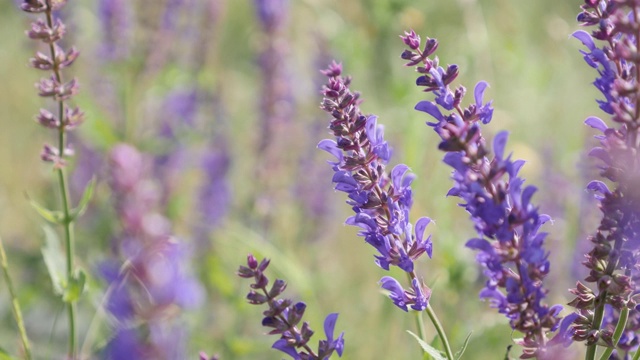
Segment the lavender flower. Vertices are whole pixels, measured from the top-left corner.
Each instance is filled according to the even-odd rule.
[[[97,5],[98,7],[98,16],[102,30],[103,40],[100,44],[99,54],[101,59],[107,59],[111,61],[121,60],[129,56],[130,48],[130,33],[132,25],[132,9],[130,1],[122,0],[100,0]]]
[[[198,193],[197,208],[200,215],[200,219],[196,227],[196,237],[204,243],[207,238],[208,233],[218,225],[226,214],[230,205],[231,200],[230,191],[230,185],[227,178],[231,163],[231,159],[224,139],[220,136],[218,143],[211,145],[207,152],[202,155],[201,166],[205,176],[205,180]]]
[[[67,1],[35,0],[23,1],[22,7],[23,11],[31,13],[45,13],[45,19],[37,19],[31,25],[31,29],[26,33],[29,38],[40,41],[48,47],[49,54],[37,52],[34,58],[30,59],[31,67],[51,73],[48,77],[42,78],[36,86],[40,96],[50,98],[57,104],[57,112],[53,113],[46,109],[41,109],[36,119],[44,127],[57,130],[59,134],[59,144],[55,147],[45,144],[41,156],[42,160],[53,163],[56,168],[63,168],[66,162],[64,158],[72,155],[73,151],[65,143],[65,133],[75,128],[84,121],[84,113],[77,107],[71,107],[65,102],[78,92],[78,81],[74,78],[67,82],[63,79],[61,70],[71,66],[80,53],[73,47],[65,51],[57,44],[65,36],[66,28],[60,19],[53,16],[53,11],[60,10]]]
[[[264,259],[259,263],[253,255],[249,254],[247,258],[247,266],[239,266],[238,275],[243,278],[253,278],[255,282],[250,286],[252,290],[248,293],[247,298],[251,304],[257,305],[266,304],[270,307],[264,313],[265,317],[262,321],[262,325],[271,329],[270,334],[280,335],[280,339],[275,342],[272,347],[289,355],[295,360],[322,360],[329,359],[335,351],[341,358],[344,347],[344,332],[334,339],[334,331],[338,313],[333,313],[328,315],[325,320],[324,325],[326,340],[320,340],[317,351],[312,350],[308,343],[314,333],[305,321],[299,329],[298,326],[306,309],[306,304],[302,302],[293,303],[290,299],[282,299],[278,298],[286,288],[286,282],[277,278],[268,290],[269,281],[264,272],[270,263],[269,259]]]
[[[383,126],[377,124],[377,116],[364,116],[359,109],[359,93],[352,93],[349,88],[351,79],[341,77],[342,67],[334,62],[323,72],[329,79],[323,91],[324,98],[320,107],[333,117],[329,128],[336,137],[336,141],[327,139],[320,142],[317,147],[335,156],[337,161],[330,163],[335,173],[332,180],[335,184],[335,189],[347,193],[349,198],[347,202],[353,209],[356,215],[347,219],[346,224],[357,226],[362,229],[359,234],[379,252],[376,258],[376,264],[387,271],[393,264],[409,274],[412,281],[412,288],[405,291],[395,279],[386,277],[381,280],[381,286],[391,292],[390,297],[398,307],[406,311],[409,306],[415,310],[422,311],[427,307],[431,291],[422,281],[417,279],[413,263],[425,252],[430,258],[432,254],[431,236],[425,237],[423,232],[431,220],[425,216],[416,222],[415,232],[409,220],[409,212],[413,202],[411,186],[414,176],[404,164],[396,165],[389,174],[384,169],[391,156],[391,149],[383,137]]]
[[[426,112],[437,121],[428,123],[442,139],[438,148],[446,153],[443,161],[453,168],[454,185],[447,195],[458,197],[469,214],[479,236],[468,241],[466,246],[478,252],[476,259],[485,269],[485,274],[488,279],[479,297],[490,300],[492,306],[508,317],[512,328],[523,333],[525,337],[516,342],[524,347],[522,358],[544,357],[546,353],[546,332],[556,330],[559,324],[558,317],[561,305],[550,307],[542,302],[547,292],[542,283],[549,271],[548,253],[543,247],[546,234],[539,232],[540,226],[549,220],[549,216],[539,214],[531,199],[537,188],[524,185],[524,180],[517,175],[524,162],[504,155],[508,134],[502,131],[496,135],[493,142],[494,159],[488,159],[490,153],[482,136],[479,123],[487,124],[491,120],[493,109],[491,102],[483,103],[483,94],[489,84],[479,81],[474,90],[475,103],[462,110],[460,105],[466,91],[461,85],[453,93],[448,86],[458,76],[458,66],[450,65],[445,69],[439,66],[437,58],[430,58],[438,46],[437,40],[428,38],[422,50],[420,37],[412,31],[401,38],[409,48],[403,52],[401,57],[421,74],[416,83],[435,95],[435,102],[422,101],[416,105],[416,110]],[[440,109],[453,112],[443,114]]]
[[[625,308],[633,309],[637,303],[632,297],[638,290],[638,265],[640,230],[640,195],[637,184],[640,179],[640,167],[638,162],[640,115],[638,89],[638,74],[640,62],[636,42],[640,35],[638,29],[640,5],[632,1],[587,0],[577,20],[584,26],[597,26],[591,34],[584,31],[576,31],[573,35],[588,48],[581,52],[586,62],[599,73],[594,85],[604,96],[604,100],[596,100],[601,110],[610,115],[614,126],[610,127],[602,120],[596,117],[589,117],[584,123],[601,132],[596,138],[601,144],[588,153],[600,161],[601,176],[611,181],[614,187],[612,191],[605,183],[595,180],[589,183],[587,188],[595,192],[603,215],[596,233],[591,239],[593,247],[583,263],[590,272],[584,281],[595,284],[597,292],[580,282],[570,291],[577,297],[569,304],[577,308],[580,315],[575,324],[575,340],[586,341],[589,346],[587,357],[595,356],[597,343],[613,347],[612,333],[601,327],[606,305],[613,307],[614,314]],[[594,40],[602,41],[606,44],[598,48]],[[610,317],[604,324],[618,323]]]
[[[288,64],[289,52],[287,40],[283,34],[289,11],[289,2],[285,0],[255,0],[255,6],[258,15],[258,19],[264,34],[263,46],[260,50],[257,61],[262,75],[262,83],[260,95],[260,120],[261,134],[257,150],[257,155],[260,160],[257,165],[256,171],[257,183],[264,184],[257,201],[257,206],[264,214],[268,224],[268,216],[275,198],[279,198],[284,191],[284,187],[273,174],[287,171],[288,164],[282,154],[287,154],[288,146],[287,133],[291,126],[295,111],[294,98],[290,78],[290,72]]]
[[[115,252],[122,258],[121,262],[114,260],[101,264],[101,274],[110,285],[111,292],[108,301],[107,308],[116,322],[115,335],[107,346],[107,356],[117,360],[118,354],[127,353],[130,359],[184,359],[185,331],[176,318],[175,308],[190,308],[199,305],[203,294],[200,285],[186,272],[185,265],[187,258],[186,248],[171,235],[171,223],[157,211],[161,197],[160,190],[147,176],[146,159],[132,146],[121,144],[113,148],[109,158],[111,177],[110,183],[115,197],[115,205],[122,227],[122,231],[115,246]]]
[[[68,189],[66,174],[64,170],[67,158],[73,155],[73,149],[68,145],[67,132],[79,126],[84,120],[84,113],[77,107],[71,107],[68,102],[78,91],[78,83],[75,78],[68,81],[63,78],[63,70],[72,65],[80,54],[74,47],[64,50],[61,44],[67,28],[56,13],[64,7],[66,0],[26,0],[20,5],[23,11],[36,14],[43,14],[43,18],[37,18],[26,33],[30,39],[42,42],[47,49],[47,53],[37,52],[34,57],[30,59],[30,66],[48,73],[48,77],[43,77],[36,85],[39,96],[49,98],[55,103],[55,112],[42,108],[36,117],[36,121],[42,126],[56,131],[57,145],[53,146],[45,144],[40,156],[43,161],[52,163],[57,175],[62,208],[60,212],[61,216],[58,222],[64,228],[66,255],[66,275],[65,282],[60,287],[71,287],[73,283],[79,285],[81,294],[84,282],[74,266],[74,245],[72,224],[80,212],[73,209]],[[57,294],[62,295],[67,307],[69,331],[69,343],[67,356],[72,360],[76,355],[76,335],[75,304],[77,297],[72,299],[64,294]]]

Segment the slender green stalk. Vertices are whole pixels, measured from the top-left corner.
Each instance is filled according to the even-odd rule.
[[[635,353],[632,359],[633,360],[640,360],[640,349],[638,349]]]
[[[63,223],[65,238],[67,284],[70,284],[73,277],[74,266],[73,235],[73,228],[72,224],[73,220],[70,215],[70,204],[65,173],[64,168],[61,166],[56,168],[64,217]],[[71,300],[67,305],[68,310],[69,334],[69,344],[68,355],[70,359],[75,359],[75,340],[76,336],[75,311],[75,304]],[[61,159],[64,155],[65,145],[65,125],[62,119],[64,119],[64,100],[58,100],[58,119],[60,119],[60,125],[58,129],[58,153]],[[53,28],[53,17],[51,0],[47,0],[46,18],[48,26]],[[62,83],[62,77],[58,63],[54,62],[53,73],[58,82]],[[52,59],[56,59],[56,54],[53,43],[49,43],[49,48]]]
[[[63,205],[64,220],[63,224],[65,235],[66,267],[67,273],[67,284],[70,284],[73,276],[74,266],[74,256],[73,227],[72,220],[70,216],[70,211],[67,187],[66,178],[63,169],[57,169],[58,175],[60,191]],[[69,348],[68,353],[71,360],[75,358],[76,327],[75,320],[75,303],[71,300],[67,305],[68,311],[69,333]],[[64,142],[63,132],[61,131],[60,139]]]
[[[19,304],[8,269],[8,262],[2,240],[0,237],[0,261],[3,271],[5,281],[11,298],[13,315],[18,327],[24,351],[24,358],[27,360],[31,360],[31,350],[24,323],[21,310]]]
[[[429,303],[425,310],[436,330],[443,345],[446,355],[447,359],[451,360],[455,359],[449,343],[448,339],[442,326],[433,309]]]
[[[603,319],[604,313],[604,304],[601,306],[597,306],[595,310],[594,317],[592,324],[592,329],[599,329],[601,325]],[[595,343],[588,346],[587,351],[585,356],[585,360],[595,360],[597,351],[597,344]],[[606,298],[606,293],[602,293],[600,297],[602,299]]]
[[[626,307],[624,307],[620,314],[618,322],[614,331],[612,342],[613,342],[613,346],[606,349],[600,357],[600,360],[608,360],[613,351],[617,345],[623,333],[627,323],[629,313],[629,309]]]

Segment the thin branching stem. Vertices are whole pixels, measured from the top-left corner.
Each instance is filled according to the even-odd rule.
[[[31,348],[26,331],[20,306],[13,285],[8,269],[8,263],[6,254],[1,237],[0,237],[0,265],[2,266],[4,278],[11,298],[13,316],[18,328],[23,346],[25,360],[31,360]]]

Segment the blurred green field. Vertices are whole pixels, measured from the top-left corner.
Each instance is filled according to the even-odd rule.
[[[484,281],[471,253],[463,245],[475,232],[464,211],[444,195],[450,187],[449,172],[437,150],[437,136],[424,123],[428,118],[412,109],[424,96],[415,85],[415,74],[398,58],[404,47],[398,36],[411,27],[420,35],[438,38],[440,64],[458,63],[462,72],[456,81],[470,89],[481,79],[492,85],[484,96],[494,100],[495,117],[485,130],[487,137],[505,128],[511,133],[508,149],[528,162],[523,171],[525,179],[541,189],[533,200],[554,217],[547,246],[552,256],[549,303],[567,303],[573,283],[574,248],[579,235],[592,231],[597,225],[580,223],[582,190],[587,180],[581,178],[579,166],[586,166],[583,145],[589,134],[582,122],[586,116],[600,113],[594,100],[598,95],[590,84],[595,75],[578,54],[579,42],[570,38],[581,1],[451,0],[447,1],[369,0],[292,0],[287,35],[291,81],[296,103],[294,121],[280,139],[285,140],[283,158],[288,170],[271,174],[285,191],[271,193],[271,206],[263,210],[252,206],[263,184],[255,184],[253,173],[261,160],[254,152],[260,136],[260,72],[255,59],[264,40],[251,1],[222,1],[220,20],[199,29],[208,33],[207,63],[195,76],[175,62],[143,82],[126,83],[133,66],[102,69],[96,55],[100,36],[94,1],[69,1],[72,41],[83,54],[70,70],[82,84],[77,103],[87,112],[88,119],[76,135],[102,152],[123,140],[149,152],[153,150],[153,108],[157,98],[175,86],[193,84],[219,92],[226,115],[223,129],[231,150],[232,205],[222,225],[210,234],[211,252],[195,254],[192,266],[206,287],[209,298],[201,308],[184,314],[190,329],[190,355],[195,359],[199,350],[220,354],[221,359],[280,359],[283,355],[270,348],[274,340],[260,325],[262,308],[246,304],[247,283],[234,274],[249,252],[272,258],[271,277],[288,280],[287,295],[307,302],[307,320],[321,336],[323,319],[328,312],[340,312],[336,330],[345,331],[345,359],[420,359],[419,348],[405,330],[415,331],[413,315],[400,312],[380,291],[376,281],[387,274],[373,263],[373,251],[356,234],[356,229],[342,225],[350,211],[343,193],[327,191],[326,201],[331,212],[321,223],[304,215],[292,190],[299,183],[312,182],[331,187],[330,177],[318,181],[295,172],[297,160],[314,149],[318,141],[329,136],[309,131],[329,122],[318,106],[321,97],[316,90],[318,39],[326,40],[326,49],[354,79],[352,88],[362,92],[364,112],[378,115],[394,152],[392,163],[406,163],[418,176],[412,185],[415,198],[412,220],[427,215],[437,222],[427,230],[433,234],[434,259],[419,262],[419,273],[433,289],[431,301],[456,349],[472,333],[465,359],[502,359],[514,337],[506,319],[477,298]],[[66,323],[62,305],[54,297],[39,250],[43,243],[42,221],[30,207],[24,194],[58,207],[52,168],[38,159],[42,144],[53,136],[32,120],[43,103],[33,86],[40,74],[26,66],[34,47],[24,35],[30,19],[7,0],[0,5],[0,76],[5,85],[0,88],[0,170],[0,235],[7,244],[11,266],[38,359],[62,358],[66,342]],[[80,265],[90,270],[108,251],[114,215],[108,212],[110,196],[106,180],[100,179],[94,205],[105,219],[77,224],[77,255]],[[193,190],[202,178],[192,168],[185,173],[169,212],[177,236],[189,241],[188,227],[193,215]],[[128,121],[125,129],[111,121],[92,85],[98,72],[126,87]],[[104,344],[107,328],[104,319],[93,318],[104,294],[99,279],[93,278],[88,295],[80,302],[80,340],[92,325],[98,334],[87,346],[97,349]],[[0,345],[14,354],[19,347],[6,288],[0,281]],[[329,157],[318,150],[312,159],[322,166]],[[261,225],[260,218],[268,213],[273,220],[268,229]],[[198,114],[219,126],[215,112]],[[206,139],[195,137],[194,142],[199,147]]]

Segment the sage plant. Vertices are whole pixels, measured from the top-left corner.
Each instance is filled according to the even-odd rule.
[[[161,188],[149,178],[149,160],[135,148],[126,144],[119,144],[112,149],[109,156],[110,174],[110,183],[114,196],[114,202],[122,229],[114,244],[114,251],[117,256],[101,265],[100,272],[109,285],[107,308],[114,321],[114,334],[106,347],[106,356],[110,359],[185,359],[187,333],[180,320],[178,309],[194,308],[202,301],[203,291],[197,280],[191,277],[186,268],[188,253],[185,244],[172,235],[170,221],[160,213],[161,203]]]
[[[314,332],[306,321],[299,327],[307,305],[303,302],[298,302],[294,304],[292,300],[285,298],[279,298],[286,288],[286,282],[277,278],[268,289],[269,280],[264,273],[270,262],[267,258],[259,262],[253,255],[249,254],[247,258],[247,266],[240,266],[237,275],[243,278],[253,279],[254,283],[250,285],[251,289],[247,296],[249,303],[256,305],[268,304],[268,310],[265,310],[262,325],[272,329],[269,334],[280,335],[280,339],[275,342],[272,347],[289,355],[295,360],[322,360],[329,359],[335,351],[341,358],[344,347],[344,332],[334,339],[334,331],[338,313],[329,314],[325,319],[324,328],[326,339],[319,341],[317,352],[312,349],[309,342]]]
[[[638,259],[640,255],[640,193],[637,186],[640,176],[640,165],[637,152],[640,148],[640,100],[638,80],[640,76],[640,57],[638,51],[638,42],[640,38],[640,5],[637,1],[615,0],[586,0],[577,19],[582,25],[596,27],[591,33],[580,30],[573,34],[587,49],[581,51],[587,64],[598,71],[598,76],[593,84],[601,92],[604,99],[597,100],[600,109],[608,115],[609,123],[593,116],[586,119],[585,124],[600,132],[596,137],[600,144],[591,150],[589,155],[598,159],[601,176],[608,181],[612,188],[599,180],[592,180],[586,187],[596,193],[602,215],[602,219],[596,232],[591,238],[593,246],[583,262],[590,274],[571,291],[577,297],[569,304],[575,307],[579,315],[574,324],[574,340],[587,342],[587,359],[595,358],[598,344],[607,347],[605,352],[610,354],[620,341],[629,312],[636,313],[638,286]],[[611,307],[608,318],[603,326],[606,307]],[[629,347],[620,347],[621,352],[627,353]],[[632,329],[637,327],[632,321],[627,328]],[[590,288],[585,283],[593,283]]]
[[[254,0],[258,23],[264,35],[263,46],[259,51],[257,61],[262,79],[259,101],[260,126],[261,134],[258,140],[256,154],[259,161],[256,166],[256,183],[262,185],[258,190],[256,208],[263,213],[264,222],[268,225],[271,221],[270,219],[275,199],[282,197],[286,190],[281,177],[273,176],[274,173],[281,173],[289,171],[286,155],[290,149],[289,140],[286,135],[293,124],[293,119],[295,114],[293,88],[290,76],[288,40],[285,36],[291,6],[289,0]]]
[[[25,0],[20,8],[27,13],[37,14],[37,18],[32,23],[26,35],[32,40],[41,42],[47,52],[38,52],[30,60],[31,66],[48,74],[36,84],[40,96],[51,100],[53,112],[45,108],[41,109],[36,119],[39,124],[55,132],[56,145],[45,144],[41,153],[41,160],[52,164],[58,179],[62,211],[52,212],[38,205],[36,209],[42,214],[62,226],[64,230],[66,261],[66,280],[58,287],[63,293],[58,295],[68,295],[68,291],[76,291],[76,287],[83,288],[84,282],[76,271],[74,256],[73,221],[82,212],[81,208],[72,210],[65,170],[67,158],[74,154],[66,139],[67,132],[79,126],[84,121],[84,114],[79,108],[70,105],[70,100],[78,91],[78,81],[74,78],[66,80],[62,71],[74,63],[80,53],[73,47],[65,51],[59,44],[65,35],[66,28],[63,22],[53,14],[58,11],[66,4],[66,0]],[[76,330],[75,307],[77,296],[63,296],[66,302],[69,328],[68,357],[74,360],[76,352]]]
[[[348,193],[348,202],[355,214],[347,219],[345,223],[362,228],[358,235],[364,237],[365,241],[376,249],[375,262],[381,269],[388,270],[395,265],[407,274],[410,285],[405,289],[399,281],[388,275],[379,280],[381,287],[389,292],[389,297],[395,305],[404,311],[412,309],[418,312],[427,311],[442,340],[448,360],[454,358],[442,327],[429,304],[431,290],[417,274],[414,264],[424,254],[432,256],[431,236],[425,236],[426,227],[432,221],[427,217],[422,217],[416,221],[414,228],[409,219],[410,210],[413,203],[411,184],[415,177],[404,163],[397,165],[388,173],[385,168],[391,158],[391,148],[385,140],[383,126],[378,124],[376,115],[364,115],[359,108],[361,101],[359,93],[350,92],[351,78],[342,76],[342,66],[334,62],[323,73],[328,79],[323,91],[322,109],[333,117],[328,128],[337,140],[326,139],[319,142],[318,147],[334,156],[336,161],[328,161],[334,171],[332,180],[336,190]],[[419,325],[419,330],[424,340],[423,328]],[[417,313],[418,323],[421,323],[421,314]]]
[[[485,269],[486,283],[479,295],[508,318],[512,328],[525,336],[515,342],[523,347],[522,359],[535,358],[549,358],[551,354],[547,347],[547,333],[558,329],[560,305],[549,306],[543,302],[548,291],[544,286],[544,280],[549,271],[548,251],[544,247],[545,234],[538,229],[551,218],[540,213],[531,201],[536,189],[533,185],[525,186],[523,179],[517,175],[524,164],[524,160],[513,160],[505,152],[508,134],[504,131],[495,135],[493,142],[493,158],[482,135],[480,123],[487,124],[491,121],[493,110],[491,102],[483,102],[483,96],[488,84],[481,80],[474,89],[474,102],[464,109],[461,104],[467,89],[460,85],[454,92],[448,87],[459,74],[458,65],[448,65],[446,69],[438,65],[438,59],[429,57],[437,50],[438,43],[436,39],[427,38],[423,47],[419,36],[412,30],[401,37],[408,48],[401,55],[407,66],[412,67],[420,74],[416,81],[416,85],[435,95],[435,101],[420,101],[415,108],[430,115],[436,121],[427,123],[442,138],[437,148],[446,153],[443,161],[453,169],[452,178],[455,184],[446,195],[460,198],[460,205],[469,213],[478,237],[468,240],[466,246],[478,252],[476,259]]]

